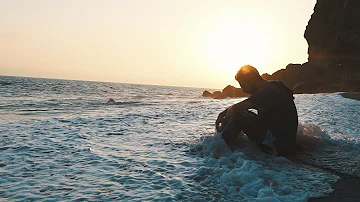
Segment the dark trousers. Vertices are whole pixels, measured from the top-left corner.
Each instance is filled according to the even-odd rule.
[[[255,113],[248,111],[241,113],[233,116],[229,119],[223,131],[222,132],[222,136],[227,144],[229,145],[233,144],[233,141],[237,138],[241,131],[243,131],[249,139],[253,141],[262,149],[264,149],[264,145],[262,145],[262,143],[266,135],[267,129],[264,121],[259,118]]]
[[[260,117],[253,112],[247,111],[242,113],[232,116],[228,121],[223,131],[222,132],[222,136],[227,144],[230,146],[237,143],[233,141],[237,138],[241,131],[243,131],[249,139],[256,143],[259,148],[265,152],[271,152],[272,150],[268,145],[263,144],[268,128],[266,123],[271,121],[258,118]],[[275,139],[274,145],[279,155],[286,156],[295,154],[296,150],[296,131],[292,134],[288,134],[284,131],[272,131]],[[277,137],[275,133],[279,135]]]

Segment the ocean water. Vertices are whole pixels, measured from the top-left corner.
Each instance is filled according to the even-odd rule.
[[[342,97],[338,94],[295,95],[300,124],[298,134],[300,151],[298,157],[304,164],[293,160],[262,153],[244,137],[236,150],[230,150],[218,134],[214,134],[214,122],[219,112],[229,105],[240,101],[245,98],[217,100],[201,97],[203,89],[78,81],[9,77],[0,77],[0,201],[156,201],[306,201],[310,198],[324,196],[332,192],[331,185],[339,179],[338,175],[328,172],[326,168],[342,173],[360,176],[359,167],[360,157],[360,102]],[[107,103],[108,98],[113,98],[116,103]]]

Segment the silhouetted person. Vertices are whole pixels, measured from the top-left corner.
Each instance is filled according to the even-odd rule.
[[[256,68],[249,65],[245,65],[236,73],[235,78],[239,83],[243,90],[251,95],[248,99],[233,105],[220,113],[216,121],[216,130],[222,134],[222,136],[228,145],[232,144],[235,139],[242,131],[263,150],[267,150],[270,146],[274,146],[279,155],[285,156],[290,155],[295,153],[296,143],[296,137],[298,122],[298,118],[296,108],[293,99],[293,92],[280,81],[269,81],[262,79]],[[249,111],[248,109],[256,109],[258,114]]]

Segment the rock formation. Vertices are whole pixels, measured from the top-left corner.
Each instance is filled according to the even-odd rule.
[[[332,63],[341,64],[356,63],[360,62],[360,0],[317,0],[313,13],[309,21],[304,36],[309,44],[308,53],[309,57],[308,58],[309,62],[318,62],[322,63],[326,61],[331,64]]]
[[[208,97],[216,99],[222,99],[230,97],[231,98],[244,97],[248,97],[249,95],[249,94],[242,92],[244,91],[240,88],[237,88],[233,86],[229,85],[228,85],[221,91],[215,91],[214,93],[210,93],[210,92],[206,90],[203,92],[203,96],[206,97]]]
[[[327,92],[329,93],[343,91],[360,91],[360,0],[317,0],[313,13],[306,28],[304,36],[307,41],[309,46],[308,51],[308,62],[301,64],[290,64],[284,69],[279,70],[271,75],[265,74],[262,77],[269,80],[281,80],[291,89],[296,93],[316,93]]]
[[[213,97],[213,94],[206,90],[205,90],[202,95],[202,96],[207,97]]]
[[[352,64],[330,64],[326,65],[314,64],[308,62],[301,65],[299,64],[290,64],[284,69],[279,70],[271,75],[265,74],[262,75],[263,78],[269,80],[280,80],[295,93],[324,93],[343,92],[347,91],[354,92],[360,92],[360,71],[356,69],[360,68],[360,65]]]
[[[244,92],[241,88],[237,88],[233,86],[229,85],[227,86],[222,90],[222,94],[227,95],[225,96],[233,98],[240,97],[248,97],[248,94],[244,93]]]
[[[347,91],[352,92],[360,92],[360,0],[317,0],[313,13],[309,21],[305,31],[304,36],[308,43],[308,62],[301,64],[290,64],[284,69],[279,70],[271,75],[263,73],[262,77],[267,80],[280,80],[296,93],[324,93],[343,92]],[[225,87],[222,93],[229,97],[245,96],[241,94],[237,94],[237,90],[232,89],[236,87],[228,87],[229,93]]]

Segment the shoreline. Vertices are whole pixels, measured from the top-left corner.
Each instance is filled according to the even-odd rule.
[[[344,92],[346,93],[342,93],[341,96],[344,96],[342,97],[352,99],[360,101],[360,92]]]
[[[332,185],[331,186],[334,191],[328,195],[326,196],[316,198],[312,198],[308,199],[308,202],[336,202],[340,201],[345,202],[359,202],[360,200],[360,192],[359,194],[360,186],[360,176],[346,174],[333,170],[329,168],[325,168],[321,166],[314,165],[311,163],[306,162],[300,159],[294,159],[290,159],[293,161],[300,164],[303,164],[318,168],[322,170],[336,175],[340,177],[340,178],[337,182]]]
[[[328,171],[335,174],[339,176],[340,178],[336,183],[332,185],[333,190],[335,191],[327,196],[326,196],[318,198],[312,198],[307,201],[312,202],[333,202],[340,201],[340,200],[344,202],[356,202],[360,201],[360,192],[359,194],[360,186],[360,178],[356,176],[353,176],[335,172],[331,171]]]

